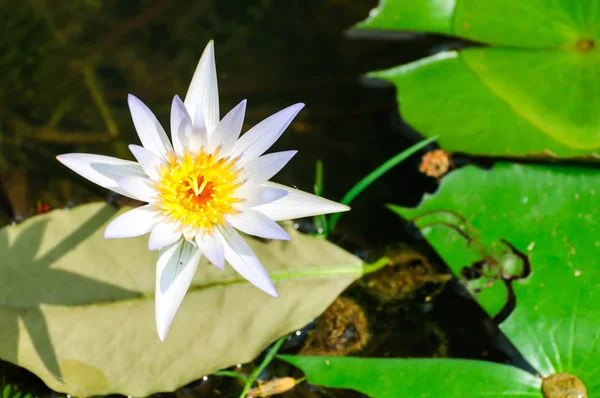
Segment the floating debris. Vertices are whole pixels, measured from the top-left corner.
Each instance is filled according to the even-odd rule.
[[[438,149],[436,149],[425,154],[422,158],[421,163],[419,167],[419,171],[431,177],[440,178],[446,174],[453,166],[452,161],[448,152]]]
[[[285,377],[281,378],[278,378],[264,382],[262,381],[257,381],[258,386],[249,390],[246,396],[248,398],[268,397],[277,394],[281,394],[290,390],[294,388],[298,384],[305,380],[307,378],[295,379],[292,377]]]

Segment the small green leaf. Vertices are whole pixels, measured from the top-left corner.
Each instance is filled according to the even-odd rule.
[[[248,283],[229,267],[222,271],[203,261],[175,319],[165,343],[160,342],[155,330],[154,299],[156,253],[147,251],[147,237],[112,240],[103,239],[104,226],[113,218],[117,210],[105,204],[91,204],[68,210],[58,210],[30,219],[16,227],[9,226],[0,230],[0,323],[2,327],[0,357],[34,372],[52,389],[78,396],[118,393],[125,395],[144,396],[159,391],[170,391],[220,369],[251,360],[278,337],[302,327],[318,315],[351,283],[362,275],[362,264],[359,259],[326,241],[290,231],[292,242],[247,240],[272,276],[279,293],[279,298],[270,297]]]
[[[334,388],[344,388],[356,390],[375,398],[418,397],[495,398],[542,397],[540,379],[522,370],[506,365],[480,361],[452,359],[383,359],[342,357],[278,356],[282,359],[300,368],[305,374],[309,383]]]

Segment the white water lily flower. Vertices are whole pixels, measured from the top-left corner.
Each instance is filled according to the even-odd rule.
[[[173,100],[171,114],[171,143],[154,114],[136,97],[129,95],[129,105],[135,127],[143,146],[131,145],[130,149],[138,163],[100,155],[74,153],[57,156],[60,162],[91,181],[118,193],[148,203],[143,206],[126,212],[112,221],[105,230],[104,238],[128,238],[150,233],[148,245],[150,250],[159,250],[156,280],[156,324],[159,338],[164,341],[173,319],[190,285],[201,255],[223,270],[225,260],[248,281],[272,296],[277,297],[276,289],[259,260],[237,230],[262,238],[289,240],[289,235],[275,221],[350,210],[347,206],[295,189],[268,181],[286,165],[297,151],[286,151],[262,155],[281,135],[304,105],[295,104],[263,120],[240,137],[246,105],[244,100],[220,120],[214,50],[212,40],[204,50],[183,103],[177,96]]]

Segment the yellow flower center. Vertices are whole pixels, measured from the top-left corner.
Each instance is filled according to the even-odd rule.
[[[206,153],[202,147],[197,154],[193,155],[186,149],[182,157],[169,153],[169,162],[160,169],[160,178],[155,184],[159,198],[155,204],[174,220],[181,223],[182,228],[202,229],[210,234],[214,225],[225,224],[224,217],[228,214],[234,214],[239,212],[231,206],[244,200],[234,197],[235,192],[245,181],[239,181],[240,169],[235,169],[238,158],[218,158],[220,148],[213,153]]]

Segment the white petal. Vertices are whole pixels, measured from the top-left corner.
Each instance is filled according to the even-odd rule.
[[[200,250],[205,257],[213,264],[222,270],[224,269],[224,250],[219,236],[220,232],[216,229],[213,230],[213,235],[203,235],[197,234],[195,240]]]
[[[262,186],[288,190],[288,194],[282,198],[266,204],[255,207],[253,209],[262,213],[275,221],[278,221],[317,215],[348,211],[350,207],[315,195],[276,183],[266,182]]]
[[[209,152],[213,151],[219,146],[221,146],[221,156],[227,156],[233,147],[241,132],[246,108],[246,100],[243,100],[222,118],[213,134],[211,135],[209,144],[207,148]]]
[[[201,257],[200,251],[192,244],[183,240],[181,240],[170,246],[160,250],[157,265],[157,269],[155,295],[155,308],[156,324],[158,335],[161,341],[164,341],[168,332],[174,317],[183,300],[185,294],[188,290]]]
[[[219,122],[219,103],[217,79],[214,52],[214,44],[212,39],[207,45],[202,55],[194,74],[186,95],[184,103],[196,128],[196,121],[200,120],[197,115],[200,111],[200,115],[204,120],[209,138]]]
[[[192,130],[192,121],[187,111],[180,98],[176,95],[173,99],[172,103],[170,120],[171,134],[171,138],[175,152],[181,156],[183,153],[183,149],[188,143]]]
[[[153,185],[152,181],[146,178],[140,177],[131,176],[121,178],[117,181],[118,185],[131,197],[144,202],[152,202],[156,196],[156,192]]]
[[[111,157],[101,155],[77,153],[58,155],[56,159],[69,168],[85,178],[103,187],[118,193],[129,197],[133,197],[119,186],[117,181],[123,177],[130,176],[146,177],[146,174],[138,163]]]
[[[238,164],[242,165],[249,161],[256,159],[271,147],[289,125],[298,112],[304,107],[304,104],[300,103],[284,109],[269,117],[256,125],[249,130],[237,141],[230,155],[234,157],[242,154],[242,158]]]
[[[280,189],[262,186],[253,187],[246,192],[241,190],[245,187],[244,186],[238,190],[245,201],[239,205],[242,208],[250,208],[272,202],[282,198],[287,195],[287,191],[283,189]]]
[[[206,145],[206,131],[205,127],[197,127],[193,126],[190,116],[185,106],[179,97],[180,96],[175,96],[172,103],[171,114],[171,132],[173,143],[175,150],[179,155],[183,155],[183,150],[186,146],[191,152],[195,153],[202,145]]]
[[[256,160],[248,163],[241,174],[241,178],[246,178],[249,180],[245,183],[249,186],[255,186],[268,180],[278,173],[291,159],[298,151],[293,150],[291,151],[287,151],[271,153],[260,157]]]
[[[161,248],[172,244],[179,240],[182,236],[182,232],[177,223],[169,222],[161,222],[156,225],[152,231],[148,242],[148,246],[149,250],[156,250]]]
[[[106,228],[104,234],[104,238],[108,239],[115,238],[124,238],[140,236],[150,232],[158,221],[157,217],[159,213],[152,209],[148,204],[128,211],[115,218]]]
[[[267,239],[290,240],[291,238],[285,230],[275,222],[268,217],[256,211],[249,209],[247,209],[237,214],[232,214],[227,216],[227,222],[235,228],[247,234],[256,236]]]
[[[140,146],[136,145],[129,145],[130,150],[145,172],[151,179],[156,180],[160,179],[159,171],[160,167],[164,165],[164,163],[161,157],[146,149]]]
[[[141,101],[133,95],[129,94],[128,99],[129,107],[136,130],[144,148],[166,159],[168,152],[172,151],[173,149],[164,130],[150,109]]]
[[[277,292],[268,274],[256,256],[248,245],[240,235],[233,228],[225,226],[219,226],[220,235],[223,244],[225,257],[227,261],[237,272],[254,285],[272,296],[277,297]]]

